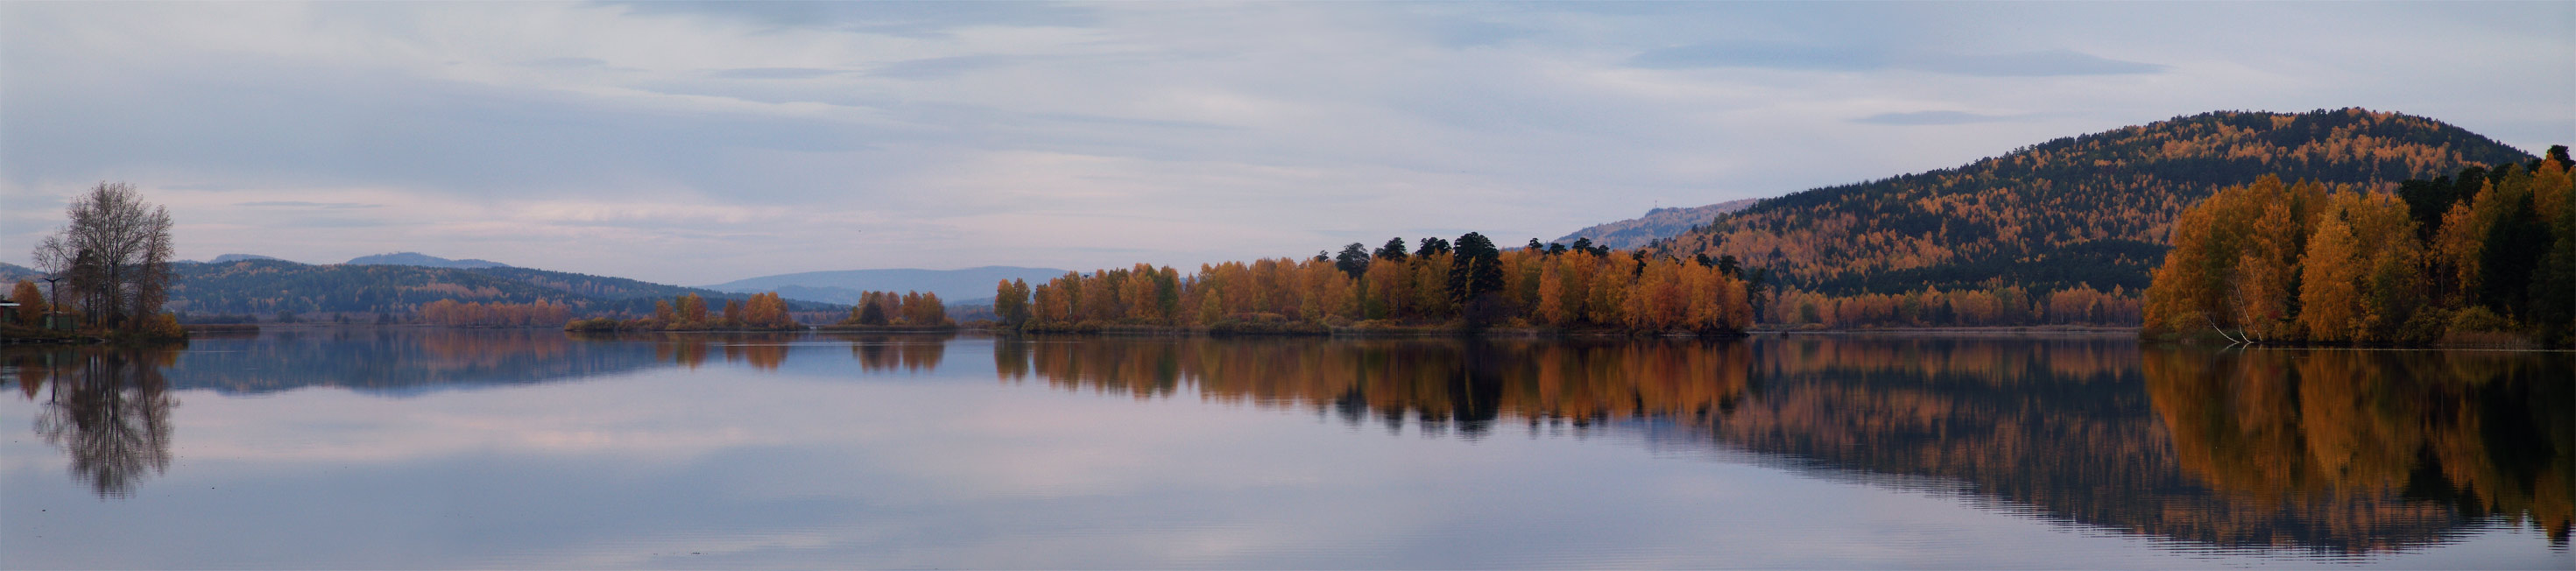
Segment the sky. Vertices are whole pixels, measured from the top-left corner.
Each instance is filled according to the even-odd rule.
[[[1477,230],[1508,246],[1642,214],[1655,206],[1693,206],[1955,166],[2052,139],[2217,110],[2303,111],[2354,106],[2433,117],[2535,153],[2576,134],[2576,3],[1094,3],[0,3],[0,261],[28,265],[33,244],[60,227],[67,200],[104,180],[128,182],[172,214],[179,259],[245,252],[319,264],[399,251],[689,285],[800,271],[1005,265],[1085,269],[1148,263],[1181,268]]]

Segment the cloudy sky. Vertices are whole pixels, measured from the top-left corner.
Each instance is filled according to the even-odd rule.
[[[691,285],[793,271],[902,267],[1175,265],[1309,253],[1343,243],[1480,231],[1512,244],[1668,206],[1690,206],[1951,166],[2055,138],[2220,109],[2295,111],[2356,106],[2435,117],[2533,152],[2576,136],[2576,3],[2290,4],[2056,3],[2052,4],[884,3],[569,3],[93,4],[0,2],[0,261],[27,264],[31,245],[58,226],[66,198],[101,180],[129,181],[174,215],[182,259],[251,252],[319,264],[396,250]]]

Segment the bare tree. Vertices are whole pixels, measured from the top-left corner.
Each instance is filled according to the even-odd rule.
[[[77,306],[93,324],[141,331],[163,306],[172,277],[169,262],[171,254],[171,223],[165,208],[146,204],[128,183],[101,183],[71,203],[67,210],[68,226],[43,240],[36,248],[33,256],[42,270],[67,278],[73,292],[57,302]]]

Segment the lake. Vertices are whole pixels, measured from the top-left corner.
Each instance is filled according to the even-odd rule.
[[[789,567],[1164,568],[2236,567],[2576,568],[2568,532],[2576,480],[2576,358],[2565,352],[2237,350],[2146,346],[2124,337],[1763,336],[1740,340],[1189,339],[697,334],[580,338],[553,331],[289,329],[152,349],[0,348],[0,429],[0,566],[12,568],[763,568]]]

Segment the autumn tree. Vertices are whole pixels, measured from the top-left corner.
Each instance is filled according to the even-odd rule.
[[[998,282],[994,307],[996,316],[1006,326],[1017,327],[1026,323],[1030,319],[1028,286],[1024,280],[1013,279]]]
[[[2338,193],[2336,204],[2318,225],[2314,236],[2309,240],[2302,264],[2300,323],[2304,326],[2310,339],[2325,341],[2354,341],[2359,318],[2363,311],[2363,253],[2351,227],[2343,218],[2359,204],[2345,204],[2350,193]]]
[[[709,310],[704,299],[694,293],[689,293],[678,296],[674,303],[678,324],[688,326],[704,326],[709,320]]]
[[[904,299],[904,316],[907,324],[920,327],[931,327],[952,325],[946,313],[944,304],[935,293],[914,294],[908,291]]]
[[[2400,198],[2384,192],[2355,194],[2355,200],[2342,211],[2361,253],[2351,261],[2360,265],[2357,285],[2361,299],[2351,339],[2360,342],[2399,342],[2399,329],[2416,315],[2423,306],[2427,293],[2423,271],[2423,249],[2409,205]]]
[[[30,327],[39,325],[46,308],[42,292],[32,281],[22,279],[17,282],[10,297],[10,301],[20,304],[11,317],[17,324]]]
[[[802,328],[794,319],[785,300],[777,292],[765,292],[752,295],[742,303],[741,308],[739,325],[746,328],[765,329],[797,329]]]

